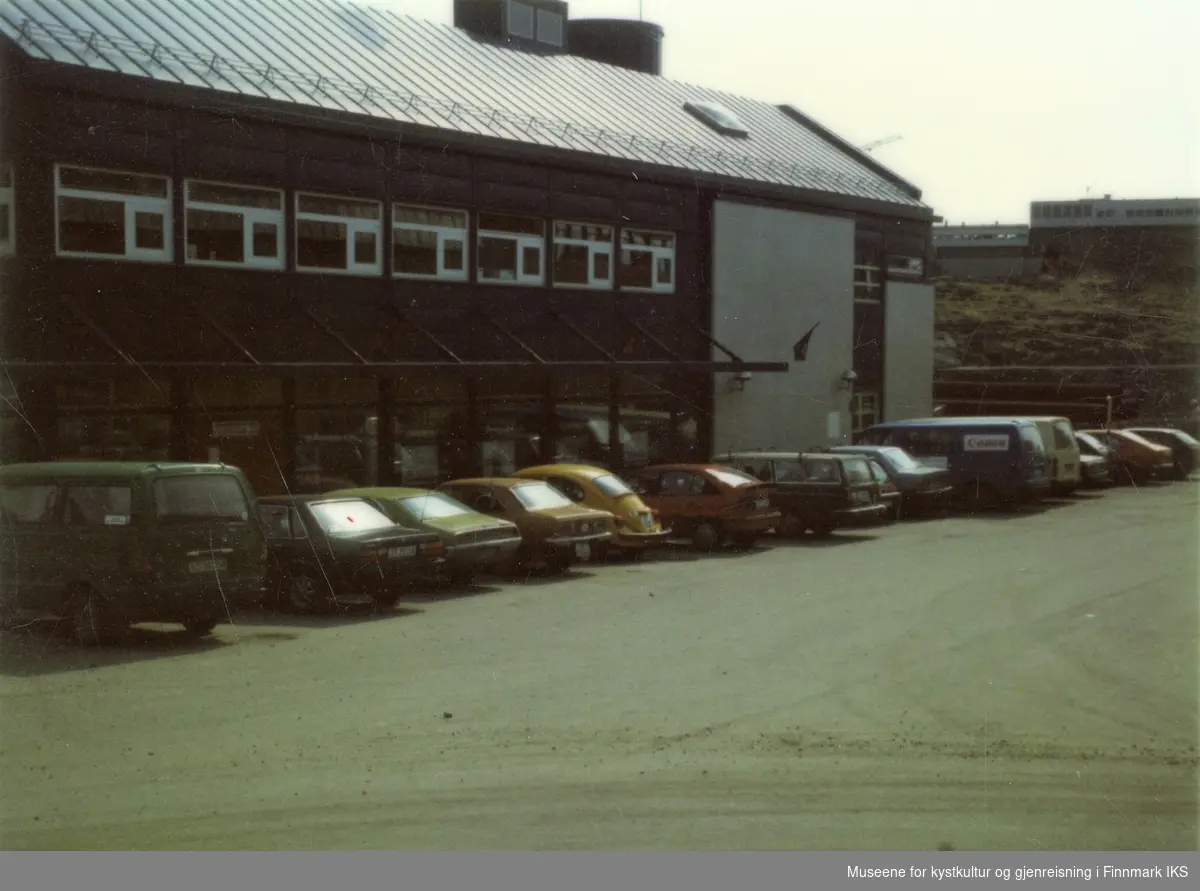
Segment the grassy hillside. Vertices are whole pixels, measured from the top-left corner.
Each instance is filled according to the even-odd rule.
[[[956,344],[957,359],[964,365],[1022,365],[1183,364],[1200,362],[1200,290],[1190,277],[1171,275],[1155,279],[1145,276],[1130,277],[1096,274],[1060,279],[1045,277],[1035,285],[938,281],[934,325],[939,335],[950,335]]]

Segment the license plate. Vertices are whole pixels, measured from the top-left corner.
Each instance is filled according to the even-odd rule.
[[[188,570],[191,573],[207,573],[225,570],[227,567],[227,561],[223,558],[204,558],[189,561]]]
[[[417,550],[415,546],[402,546],[388,549],[388,555],[389,559],[395,559],[415,556]]]
[[[852,500],[859,503],[871,503],[871,494],[867,491],[859,490],[854,492],[853,491]]]
[[[586,560],[590,558],[591,552],[590,544],[583,543],[575,545],[575,553],[577,558],[581,560]]]
[[[764,499],[758,499],[755,504],[756,509],[761,511],[768,509],[770,503],[768,499],[762,498]]]

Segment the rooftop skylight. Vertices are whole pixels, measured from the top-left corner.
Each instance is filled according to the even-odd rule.
[[[687,111],[716,131],[725,135],[748,138],[749,132],[736,115],[728,109],[716,103],[700,101],[702,102],[687,102],[684,106]]]

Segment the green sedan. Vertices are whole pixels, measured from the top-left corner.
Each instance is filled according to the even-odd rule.
[[[446,550],[445,561],[442,570],[452,583],[468,584],[478,572],[509,563],[522,542],[521,533],[515,523],[476,512],[444,493],[414,488],[358,488],[338,491],[329,495],[360,497],[370,501],[398,524],[438,534]]]

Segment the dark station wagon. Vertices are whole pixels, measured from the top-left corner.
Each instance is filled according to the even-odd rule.
[[[269,595],[278,607],[302,614],[369,603],[388,608],[398,601],[406,585],[441,565],[445,549],[439,535],[400,526],[364,498],[324,495],[291,495],[260,498],[257,511],[270,549],[267,578]]]
[[[771,502],[782,514],[779,532],[785,535],[795,535],[810,531],[817,536],[826,536],[839,528],[874,525],[887,521],[888,506],[880,501],[878,484],[865,457],[857,455],[764,451],[726,453],[715,460],[756,478],[771,486]]]

